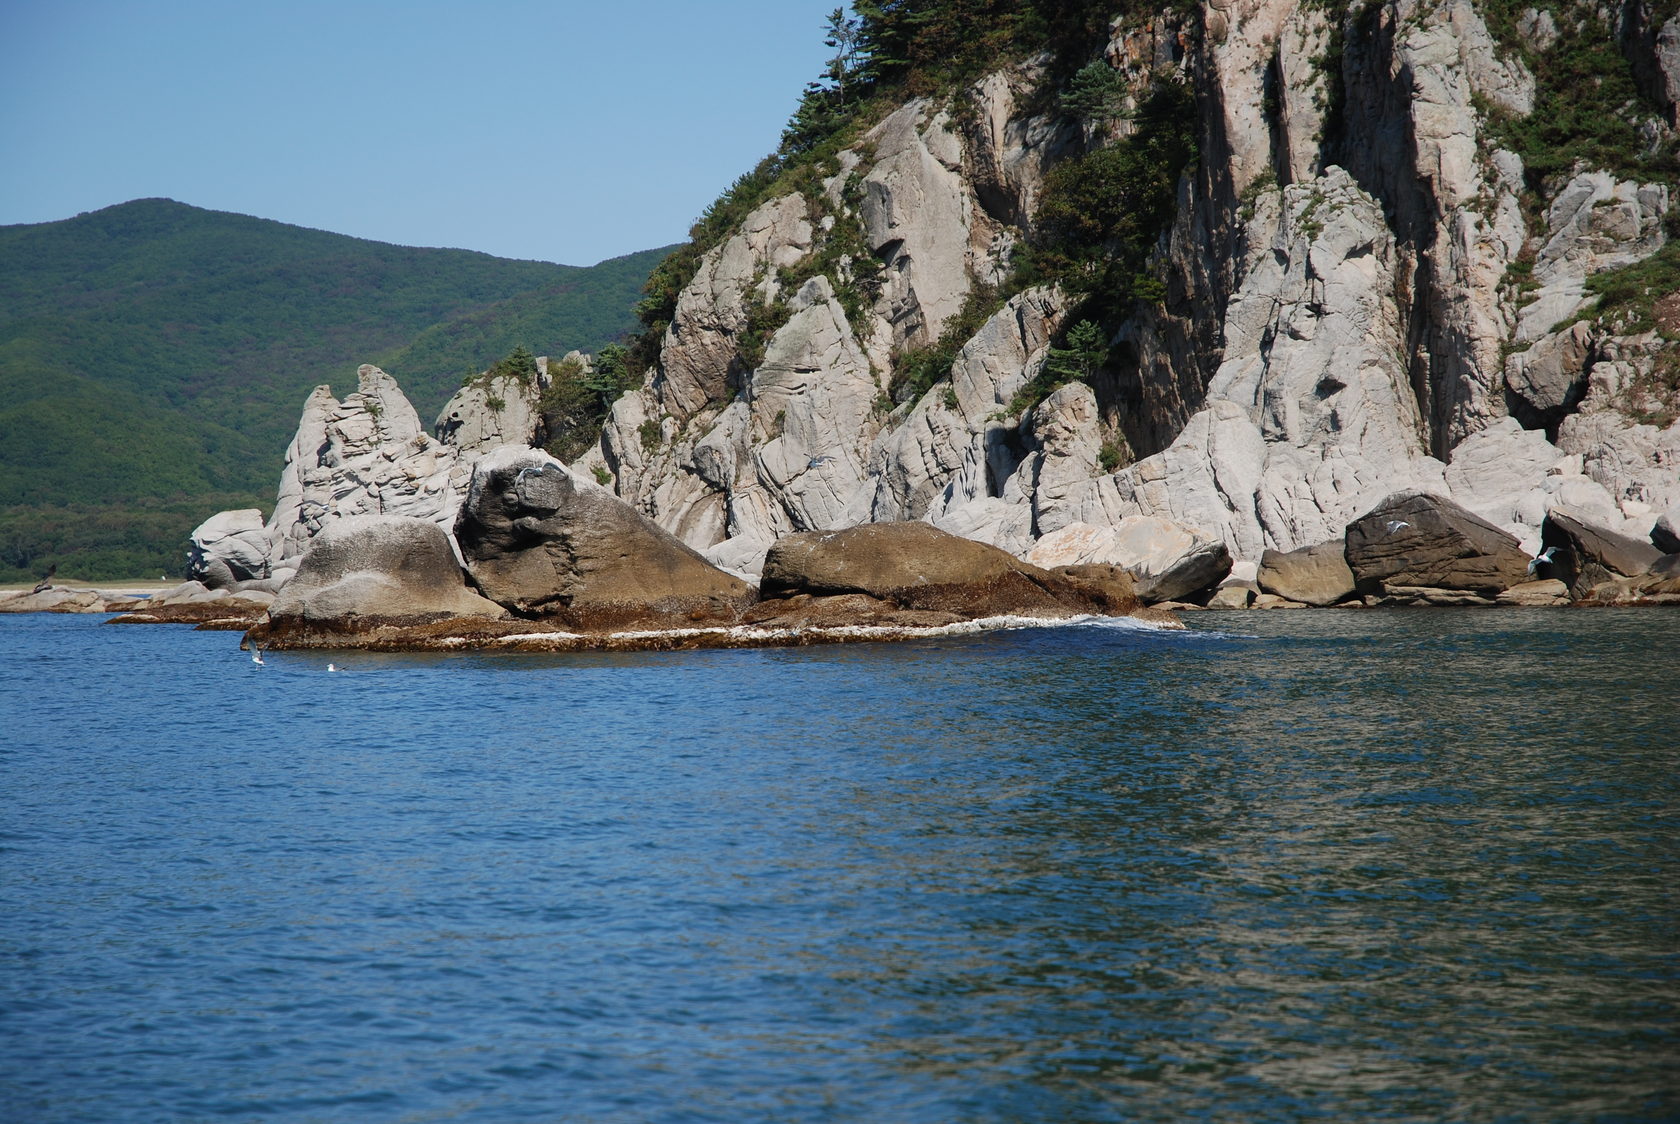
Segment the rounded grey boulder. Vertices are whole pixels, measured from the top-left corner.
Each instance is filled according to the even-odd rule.
[[[409,623],[453,617],[505,617],[504,609],[469,590],[446,532],[430,520],[401,516],[363,516],[343,518],[327,525],[312,541],[294,577],[286,584],[270,609],[271,628],[279,634],[293,627],[328,628],[349,633],[383,623]]]

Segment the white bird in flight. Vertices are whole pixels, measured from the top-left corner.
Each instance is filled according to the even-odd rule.
[[[1401,520],[1390,520],[1385,525],[1385,529],[1386,533],[1391,535],[1410,527],[1411,523]]]
[[[1552,564],[1557,546],[1548,547],[1528,562],[1528,573],[1532,575],[1536,574],[1540,566],[1546,564]]]
[[[252,653],[251,659],[254,664],[260,666],[265,666],[260,647],[254,647]]]

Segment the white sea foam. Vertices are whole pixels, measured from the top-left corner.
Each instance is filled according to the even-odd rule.
[[[434,642],[441,648],[469,647],[518,648],[546,647],[558,650],[594,646],[599,643],[617,647],[712,639],[721,647],[793,645],[812,643],[930,639],[971,635],[994,631],[1054,628],[1088,628],[1149,633],[1183,631],[1182,625],[1172,621],[1150,621],[1134,618],[1087,615],[1054,619],[1017,615],[1001,615],[935,626],[870,624],[776,628],[747,625],[621,631],[594,638],[572,631],[513,633],[486,641],[464,638],[446,638]]]
[[[1089,615],[1056,619],[1018,615],[1000,615],[934,626],[880,625],[813,626],[798,628],[766,628],[748,625],[744,626],[619,632],[610,635],[613,641],[633,641],[657,639],[682,639],[706,636],[720,636],[747,642],[784,641],[818,638],[841,640],[864,640],[958,636],[1004,630],[1037,628],[1091,627],[1150,632],[1182,630],[1182,624],[1147,621],[1129,617],[1108,617]]]

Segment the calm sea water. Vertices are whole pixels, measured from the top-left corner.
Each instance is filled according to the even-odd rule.
[[[379,656],[270,653],[257,668],[228,635],[46,615],[0,619],[0,1118],[9,1121],[1655,1121],[1679,1116],[1680,613],[1669,611],[1420,611],[1201,614],[1184,635],[1110,626],[1040,629],[898,645],[624,656]]]

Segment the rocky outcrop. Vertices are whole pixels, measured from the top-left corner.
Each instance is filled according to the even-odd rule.
[[[775,297],[774,274],[779,269],[794,266],[810,252],[814,231],[806,201],[798,195],[784,195],[762,204],[744,219],[737,233],[706,254],[694,279],[679,295],[674,316],[664,338],[661,363],[649,386],[647,415],[657,417],[663,414],[683,422],[726,397],[748,321],[749,303],[766,304]]]
[[[821,192],[769,199],[708,255],[684,293],[646,386],[617,405],[601,446],[618,494],[688,544],[748,574],[779,536],[864,522],[914,519],[1027,556],[1037,541],[1075,523],[1115,526],[1142,515],[1200,529],[1242,562],[1339,539],[1349,521],[1391,493],[1418,490],[1453,499],[1533,545],[1552,506],[1610,507],[1634,522],[1674,502],[1676,434],[1634,417],[1661,414],[1664,403],[1629,404],[1657,367],[1596,326],[1577,324],[1589,278],[1660,248],[1670,188],[1582,167],[1545,188],[1545,210],[1533,230],[1518,197],[1531,190],[1521,158],[1495,144],[1493,119],[1533,113],[1537,81],[1468,0],[1391,0],[1337,26],[1330,12],[1295,0],[1256,1],[1118,22],[1104,57],[1118,79],[1109,111],[1073,121],[1031,95],[1045,61],[999,70],[946,100],[919,98],[888,112],[856,147],[839,153]],[[1018,293],[963,346],[949,373],[918,398],[888,408],[889,373],[904,350],[931,343],[979,284],[1000,281],[1010,248],[1030,239],[1045,180],[1062,161],[1129,136],[1148,91],[1174,82],[1196,89],[1199,159],[1179,185],[1177,216],[1151,266],[1167,292],[1116,326],[1106,369],[1023,410],[1021,398],[1067,321],[1071,301],[1053,288]],[[1539,11],[1517,22],[1539,51],[1559,32]]]
[[[364,365],[358,369],[358,390],[340,402],[332,397],[328,386],[317,387],[306,403],[298,434],[289,450],[276,507],[268,527],[278,547],[277,565],[301,555],[319,531],[340,518],[364,515],[401,515],[426,519],[447,527],[452,522],[459,500],[450,483],[455,453],[425,433],[417,414],[392,377],[375,366]]]
[[[86,589],[50,588],[38,591],[23,591],[0,593],[0,613],[32,613],[41,612],[64,613],[97,613],[107,611],[108,599],[97,591]]]
[[[1355,578],[1346,560],[1344,543],[1339,540],[1300,548],[1287,552],[1268,550],[1263,554],[1258,570],[1257,583],[1261,591],[1295,602],[1320,607],[1332,605],[1353,595],[1356,588]]]
[[[1265,549],[1287,550],[1336,537],[1351,517],[1397,487],[1442,489],[1441,464],[1424,454],[1422,423],[1401,357],[1401,318],[1395,302],[1396,253],[1379,205],[1337,167],[1320,177],[1259,201],[1247,238],[1252,249],[1244,282],[1229,304],[1224,359],[1207,390],[1208,402],[1167,450],[1089,484],[1074,510],[1086,522],[1116,522],[1139,515],[1167,518],[1218,535],[1239,558],[1258,559]]]
[[[1137,608],[1136,600],[1126,597],[1124,580],[1098,566],[1056,574],[1023,562],[997,548],[954,536],[921,522],[871,523],[841,531],[800,533],[783,538],[769,550],[764,566],[759,614],[774,610],[776,604],[808,597],[864,597],[905,610],[951,614],[954,619],[1009,615],[1057,618],[1089,613],[1115,613]]]
[[[747,646],[890,639],[977,623],[980,627],[1097,615],[1142,617],[1161,627],[1179,627],[1172,616],[1142,609],[1124,572],[1107,566],[1080,566],[1047,573],[992,547],[954,537],[921,523],[869,524],[842,532],[793,534],[777,542],[765,564],[765,597],[702,563],[697,556],[599,488],[578,479],[541,453],[506,449],[481,460],[459,531],[480,587],[520,609],[520,620],[507,619],[501,607],[466,590],[440,529],[426,521],[385,517],[341,520],[317,536],[298,573],[246,642],[260,646],[452,649],[466,646],[553,650]]]
[[[1218,597],[1226,604],[1336,603],[1354,578],[1367,598],[1544,604],[1558,595],[1527,580],[1549,516],[1560,511],[1640,542],[1680,497],[1680,393],[1673,384],[1680,306],[1593,316],[1590,279],[1648,258],[1666,243],[1673,185],[1581,163],[1541,181],[1499,138],[1537,105],[1537,79],[1522,60],[1599,27],[1624,50],[1658,114],[1638,122],[1653,153],[1673,140],[1673,22],[1643,7],[1528,11],[1491,24],[1526,47],[1497,40],[1474,0],[1389,0],[1346,15],[1299,0],[1245,0],[1116,21],[1102,59],[1113,71],[1110,105],[1076,118],[1047,93],[1078,60],[1043,57],[1002,68],[953,93],[883,108],[852,146],[787,178],[699,258],[641,385],[614,404],[598,447],[574,465],[607,477],[617,498],[690,552],[651,539],[632,550],[774,582],[789,538],[913,520],[1028,560],[1120,568],[1145,600]],[[438,442],[422,435],[384,373],[364,367],[361,389],[340,404],[322,387],[308,403],[270,530],[276,561],[295,560],[325,524],[346,514],[400,512],[432,520],[502,554],[473,560],[489,587],[519,571],[501,599],[528,615],[659,604],[721,619],[740,608],[736,586],[695,595],[684,583],[639,585],[570,545],[589,537],[544,504],[574,505],[628,535],[632,524],[586,478],[531,460],[486,486],[483,525],[455,511],[497,445],[533,442],[539,383],[475,381],[440,416]],[[1037,208],[1058,166],[1137,135],[1151,90],[1193,91],[1197,155],[1176,186],[1176,215],[1155,241],[1142,300],[1102,311],[1054,285],[1008,293],[1011,253],[1044,233]],[[1078,382],[1051,353],[1084,317],[1102,317],[1110,349]],[[937,342],[951,365],[906,379],[905,357]],[[875,593],[804,593],[781,598],[874,598],[871,614],[918,611]],[[939,337],[983,301],[995,310],[967,340]],[[807,606],[813,620],[841,613],[833,601]]]
[[[1553,510],[1547,517],[1542,533],[1542,541],[1548,561],[1546,576],[1562,581],[1574,598],[1587,597],[1597,585],[1621,578],[1638,577],[1648,572],[1662,557],[1662,553],[1649,542],[1637,540],[1560,510]]]
[[[1650,540],[1655,547],[1664,554],[1673,554],[1680,553],[1680,503],[1670,507],[1658,518],[1651,531]]]
[[[1639,536],[1646,535],[1656,514],[1680,502],[1680,423],[1671,412],[1666,425],[1650,420],[1680,406],[1649,389],[1660,384],[1659,369],[1680,359],[1655,331],[1632,337],[1603,336],[1595,339],[1594,353],[1586,372],[1588,388],[1578,411],[1565,418],[1559,425],[1557,445],[1564,454],[1581,457],[1581,471],[1604,489],[1624,516],[1630,515],[1646,523]]]
[[[1030,562],[1047,567],[1092,564],[1118,566],[1130,575],[1137,595],[1145,603],[1183,600],[1213,587],[1231,572],[1232,562],[1224,542],[1158,517],[1135,516],[1113,526],[1073,523],[1041,538],[1027,557]]]
[[[1051,341],[1066,312],[1067,300],[1056,290],[1031,289],[1013,298],[962,347],[951,369],[949,387],[937,387],[919,399],[875,445],[869,460],[867,518],[879,521],[924,519],[950,529],[990,527],[972,535],[1017,552],[1030,548],[1033,535],[1030,482],[1037,476],[1017,421],[1007,413],[1016,396],[1041,369]]]
[[[444,406],[434,422],[433,432],[439,442],[456,450],[458,461],[470,472],[471,463],[486,453],[503,445],[534,446],[542,433],[541,400],[551,381],[547,357],[536,358],[534,371],[526,374],[502,373],[493,369],[469,378]],[[571,352],[560,363],[586,364],[587,360],[581,353]]]
[[[751,596],[750,586],[708,564],[704,558],[597,485],[580,478],[543,452],[509,446],[485,456],[475,466],[471,488],[454,531],[474,583],[487,597],[522,614],[552,618],[577,627],[734,622]]]
[[[1369,597],[1461,603],[1470,598],[1487,600],[1530,579],[1529,557],[1513,536],[1446,499],[1419,493],[1402,493],[1389,497],[1347,526],[1345,556],[1359,592]]]
[[[191,534],[187,565],[188,577],[214,589],[231,587],[235,584],[269,577],[274,544],[272,535],[257,508],[221,512],[204,521]]]
[[[470,590],[445,532],[430,520],[400,516],[354,516],[335,520],[314,537],[294,577],[270,606],[268,621],[253,631],[252,639],[258,643],[295,642],[313,637],[356,635],[450,619],[503,617],[506,611]]]
[[[1622,181],[1605,172],[1583,171],[1572,178],[1553,199],[1545,214],[1546,238],[1535,259],[1532,276],[1538,287],[1519,312],[1513,339],[1520,343],[1539,339],[1561,322],[1585,308],[1589,301],[1584,282],[1592,275],[1641,260],[1661,248],[1664,241],[1662,221],[1671,203],[1667,184]]]
[[[1587,323],[1578,322],[1565,329],[1543,336],[1528,347],[1509,356],[1506,362],[1505,384],[1518,403],[1517,410],[1530,429],[1546,427],[1555,430],[1557,424],[1578,406],[1587,389],[1587,370],[1591,349],[1592,329]]]
[[[343,517],[388,514],[424,518],[450,529],[471,477],[471,465],[488,450],[510,443],[526,448],[541,436],[540,400],[549,382],[547,358],[537,358],[535,374],[529,377],[486,372],[469,380],[438,415],[436,439],[424,433],[418,415],[392,376],[367,364],[358,369],[358,390],[339,402],[326,384],[315,388],[305,402],[295,436],[287,450],[274,510],[266,525],[256,509],[217,513],[194,530],[188,562],[189,576],[214,588],[245,588],[251,580],[272,579],[281,584],[292,575],[316,534]],[[584,361],[574,352],[567,360]]]

